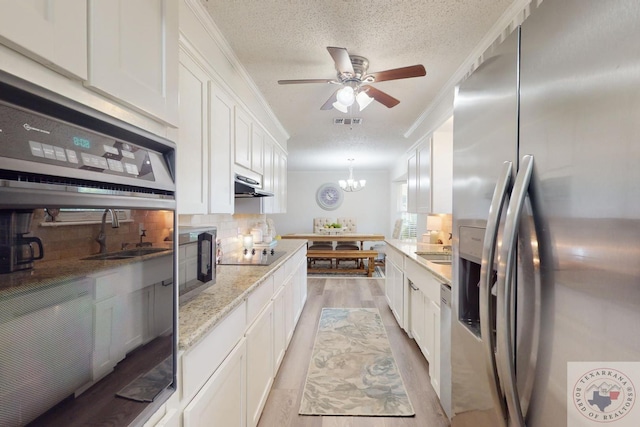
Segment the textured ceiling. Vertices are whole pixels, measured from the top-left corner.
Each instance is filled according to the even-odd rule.
[[[355,158],[354,169],[391,169],[396,159],[414,143],[419,135],[403,136],[432,102],[434,98],[510,4],[512,0],[406,0],[202,0],[220,30],[290,136],[288,143],[288,169],[293,170],[347,169],[347,158]],[[346,47],[350,53],[369,58],[369,72],[420,64],[425,65],[427,76],[375,83],[375,87],[400,100],[400,104],[390,109],[375,101],[360,113],[354,105],[347,115],[335,110],[323,111],[319,109],[335,90],[337,86],[321,84],[277,85],[279,79],[333,79],[337,76],[334,64],[326,46]],[[354,127],[333,125],[333,119],[340,117],[362,117],[363,123]]]

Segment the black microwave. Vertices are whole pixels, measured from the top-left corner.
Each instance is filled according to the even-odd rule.
[[[216,227],[180,227],[178,234],[178,243],[179,247],[178,258],[179,270],[184,269],[185,271],[178,271],[179,281],[179,291],[180,303],[183,303],[193,298],[203,290],[216,283],[216,265],[215,261],[217,233]]]

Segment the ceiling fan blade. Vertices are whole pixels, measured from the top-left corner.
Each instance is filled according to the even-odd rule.
[[[416,77],[424,76],[426,75],[426,71],[423,65],[416,65],[394,69],[371,73],[368,75],[374,77],[376,82],[386,81],[393,80]]]
[[[377,89],[371,86],[366,86],[367,90],[367,95],[368,95],[387,107],[387,108],[391,108],[395,106],[400,103],[400,101],[384,92]]]
[[[352,63],[346,48],[332,47],[326,47],[332,57],[335,63],[336,68],[340,74],[346,73],[351,75],[355,74]]]
[[[329,110],[333,108],[333,103],[336,102],[337,98],[337,92],[342,88],[338,88],[324,104],[322,105],[321,110]]]
[[[296,84],[317,83],[339,83],[335,80],[331,79],[299,79],[295,80],[278,80],[278,84],[284,85],[287,84]]]

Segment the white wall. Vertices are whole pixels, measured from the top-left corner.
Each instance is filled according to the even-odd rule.
[[[339,179],[346,179],[348,175],[348,169],[341,172],[331,171],[314,171],[308,172],[288,171],[287,214],[281,214],[269,215],[274,221],[277,233],[281,235],[291,233],[309,233],[313,231],[313,217],[326,217],[336,219],[340,217],[356,217],[358,226],[358,232],[367,233],[381,233],[390,238],[392,230],[390,226],[389,211],[389,204],[396,202],[390,200],[389,182],[390,180],[388,171],[366,171],[354,170],[354,178],[359,179],[367,179],[366,188],[358,192],[344,193],[343,203],[336,210],[328,211],[321,208],[316,202],[316,192],[321,185],[329,182],[337,184]]]

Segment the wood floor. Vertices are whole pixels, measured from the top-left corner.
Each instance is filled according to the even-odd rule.
[[[388,307],[383,291],[384,279],[336,278],[308,278],[308,299],[263,411],[258,427],[449,427],[449,422],[430,383],[428,372],[428,364],[415,343],[400,328]],[[356,417],[334,416],[308,416],[298,415],[299,407],[320,315],[322,307],[377,307],[381,314],[391,345],[392,350],[416,414],[414,417]]]

